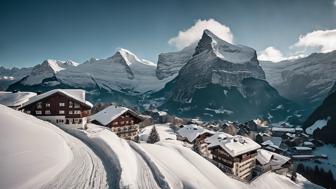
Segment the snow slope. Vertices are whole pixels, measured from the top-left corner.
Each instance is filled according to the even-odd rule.
[[[30,97],[36,96],[36,93],[30,92],[16,92],[16,93],[0,91],[0,104],[2,104],[6,106],[12,106],[12,107],[21,105],[29,100]]]
[[[175,134],[169,126],[168,124],[155,124],[156,129],[160,137],[160,140],[176,140],[177,138],[176,134]],[[139,136],[140,141],[142,141],[146,142],[151,131],[153,127],[154,126],[147,126],[140,131]]]
[[[18,111],[13,110],[0,104],[0,118],[1,122],[0,143],[0,188],[57,188],[108,188],[109,185],[104,167],[102,162],[93,151],[79,140],[66,133],[54,125]]]
[[[165,82],[157,79],[155,72],[156,68],[156,64],[146,60],[138,58],[136,55],[125,49],[120,49],[111,57],[104,59],[91,59],[78,66],[57,73],[56,76],[63,83],[71,86],[83,88],[93,88],[97,87],[102,88],[108,91],[112,91],[127,92],[133,94],[143,93],[149,91],[154,91],[160,89],[164,86]]]
[[[0,118],[1,122],[0,143],[0,188],[38,188],[52,179],[54,175],[60,173],[73,159],[73,155],[69,147],[61,135],[57,133],[62,132],[52,125],[28,115],[15,111],[0,104]]]

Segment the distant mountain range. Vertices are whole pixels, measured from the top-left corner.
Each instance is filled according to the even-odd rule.
[[[304,119],[298,110],[303,106],[311,111],[321,103],[330,90],[336,78],[336,52],[313,54],[307,57],[291,61],[285,61],[277,63],[265,62],[259,63],[255,50],[249,47],[231,44],[221,39],[206,29],[201,39],[197,42],[177,52],[161,53],[156,64],[138,57],[126,49],[120,49],[111,57],[104,59],[97,59],[93,58],[81,64],[70,61],[49,60],[30,68],[19,68],[7,69],[0,66],[0,89],[15,90],[46,91],[55,88],[81,88],[87,90],[91,101],[96,102],[105,101],[110,102],[112,101],[130,106],[147,107],[151,105],[176,115],[202,118],[207,119],[224,119],[245,120],[257,117],[267,118],[272,121]]]

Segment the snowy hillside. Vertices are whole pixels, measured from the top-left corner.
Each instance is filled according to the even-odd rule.
[[[166,189],[201,188],[205,188],[214,189],[219,188],[256,189],[261,188],[270,189],[276,187],[280,189],[320,188],[299,175],[297,183],[292,182],[289,178],[271,173],[267,173],[263,175],[256,180],[249,184],[243,183],[231,178],[226,175],[211,163],[190,149],[182,146],[184,145],[175,139],[173,132],[168,125],[156,125],[159,134],[162,138],[160,142],[154,144],[127,142],[123,139],[121,139],[107,129],[93,124],[89,124],[88,128],[85,132],[72,130],[73,134],[92,144],[95,148],[103,150],[105,154],[111,161],[114,165],[116,169],[115,176],[120,178],[119,187],[123,188],[126,187],[131,189],[136,188],[162,188]],[[148,126],[141,132],[144,137],[153,126]]]
[[[164,81],[159,81],[155,75],[156,65],[149,61],[137,57],[137,56],[125,49],[121,49],[112,56],[106,59],[91,59],[76,67],[62,71],[56,74],[56,77],[63,83],[74,87],[87,88],[93,88],[97,87],[110,91],[128,92],[130,94],[135,94],[158,90],[164,86]]]
[[[105,188],[107,187],[105,170],[101,161],[90,148],[77,139],[67,134],[55,126],[47,122],[38,119],[34,117],[1,105],[0,106],[0,118],[1,122],[0,143],[0,188],[13,188],[17,189],[36,188],[71,188],[75,186],[78,188]]]
[[[295,101],[302,104],[318,106],[322,101],[328,94],[330,90],[334,84],[336,80],[336,51],[327,53],[314,53],[307,57],[293,60],[284,61],[276,63],[268,62],[262,62],[261,64],[266,74],[266,78],[269,83],[278,90],[280,94],[287,98]]]
[[[14,93],[10,92],[6,92],[0,91],[0,104],[7,106],[9,106],[13,107],[18,106],[28,101],[29,99],[30,98],[37,95],[36,93],[30,92],[18,92]]]

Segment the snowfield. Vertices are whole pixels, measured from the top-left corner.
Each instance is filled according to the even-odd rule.
[[[318,120],[312,125],[305,130],[307,134],[312,135],[313,135],[314,131],[319,128],[320,129],[321,129],[325,126],[327,125],[328,121],[328,119],[321,119],[323,120]]]
[[[0,104],[0,118],[1,122],[0,143],[0,188],[8,189],[9,188],[76,188],[107,188],[106,175],[104,167],[101,160],[95,154],[92,150],[79,140],[66,133],[54,125],[18,111],[13,110]]]
[[[65,128],[61,129],[49,123],[36,118],[0,105],[1,130],[0,162],[0,188],[117,188],[140,189],[185,189],[201,188],[211,189],[238,188],[247,189],[272,188],[283,189],[320,188],[299,175],[296,183],[292,182],[289,178],[272,173],[266,173],[249,184],[238,181],[226,175],[214,165],[190,149],[183,146],[182,142],[176,141],[176,136],[169,126],[164,124],[156,125],[159,135],[163,137],[160,142],[153,144],[129,142],[120,138],[107,128],[88,123],[88,130]],[[141,133],[144,138],[153,126],[148,126]]]

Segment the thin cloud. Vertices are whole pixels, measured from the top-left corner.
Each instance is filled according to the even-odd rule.
[[[171,45],[175,46],[176,48],[181,49],[197,41],[201,38],[202,35],[204,30],[207,29],[209,30],[219,37],[228,42],[232,43],[233,41],[233,35],[229,27],[225,25],[224,25],[217,21],[213,19],[208,19],[210,20],[197,20],[195,24],[191,27],[185,30],[181,31],[179,31],[178,35],[169,39],[168,43]]]

